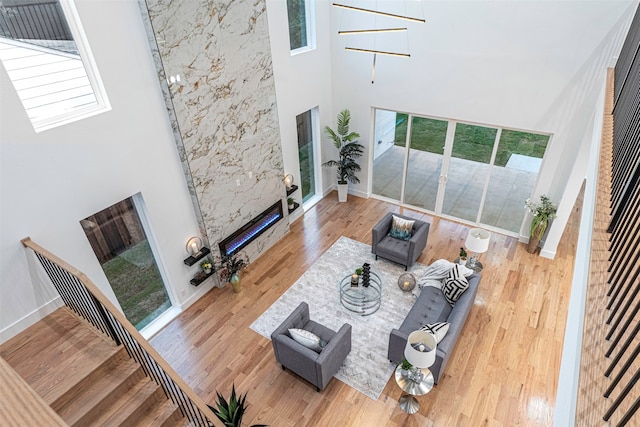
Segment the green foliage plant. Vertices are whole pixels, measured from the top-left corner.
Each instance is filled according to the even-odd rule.
[[[236,395],[235,386],[233,383],[232,388],[232,392],[228,401],[218,392],[216,391],[218,400],[216,403],[216,407],[209,405],[208,406],[223,424],[227,427],[240,427],[245,412],[248,405],[246,402],[247,393],[238,395]],[[267,427],[263,424],[256,424],[251,427]]]
[[[405,370],[409,370],[412,369],[413,365],[411,363],[410,364],[406,358],[403,358],[401,365],[401,369]]]
[[[324,163],[323,166],[333,167],[337,167],[337,174],[338,184],[359,183],[360,181],[356,174],[361,168],[356,159],[362,156],[364,147],[356,141],[360,137],[359,133],[350,131],[349,127],[350,117],[350,113],[348,109],[344,109],[337,115],[337,127],[335,131],[328,126],[324,128],[326,134],[340,153],[338,160],[330,160]]]
[[[525,202],[525,206],[533,216],[530,229],[530,236],[541,240],[547,228],[550,220],[556,217],[557,206],[550,201],[549,197],[544,194],[540,196],[540,202],[533,202],[529,197]]]

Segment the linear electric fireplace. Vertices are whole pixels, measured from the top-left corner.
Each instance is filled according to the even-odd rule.
[[[220,252],[222,256],[230,255],[239,251],[250,243],[271,227],[278,221],[283,218],[283,214],[282,201],[279,200],[248,223],[219,243]]]

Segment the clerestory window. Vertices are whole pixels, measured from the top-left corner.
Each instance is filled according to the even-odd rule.
[[[313,13],[312,0],[287,0],[287,9],[289,29],[290,49],[292,54],[308,50],[314,48]]]
[[[0,59],[11,81],[36,132],[41,131],[110,110],[109,103],[90,52],[75,8],[71,0],[3,0],[0,7]]]

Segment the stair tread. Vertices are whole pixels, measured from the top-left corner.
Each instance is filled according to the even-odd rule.
[[[108,341],[84,321],[79,319],[67,309],[63,308],[58,310],[43,320],[27,340],[16,341],[20,346],[11,349],[3,344],[5,359],[46,402],[51,404],[72,388],[82,379],[107,360],[120,351],[119,347]]]
[[[125,391],[142,378],[144,374],[140,366],[134,361],[130,359],[124,350],[119,354],[114,356],[113,360],[104,364],[87,376],[75,387],[53,403],[52,407],[68,424],[73,425],[79,422],[83,423],[87,420],[96,417],[103,407],[110,405]]]
[[[170,426],[179,425],[180,422],[186,420],[182,415],[178,406],[168,399],[150,408],[147,412],[143,414],[138,421],[138,425],[159,426]]]
[[[124,424],[131,425],[135,425],[135,421],[139,415],[147,411],[148,406],[165,398],[161,388],[154,382],[145,376],[123,393],[116,402],[108,408],[104,408],[103,412],[90,424],[95,425],[119,425]]]

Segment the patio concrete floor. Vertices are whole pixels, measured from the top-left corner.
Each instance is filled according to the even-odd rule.
[[[524,202],[530,196],[534,186],[541,159],[518,156],[513,162],[509,161],[505,167],[494,166],[493,168],[486,164],[452,157],[450,162],[443,205],[441,214],[476,223],[484,186],[490,170],[491,175],[480,223],[513,233],[519,233],[525,213]],[[408,169],[404,203],[413,206],[434,212],[442,161],[442,155],[416,150],[411,150]],[[400,201],[405,147],[393,146],[381,155],[374,162],[373,185],[373,194]]]

